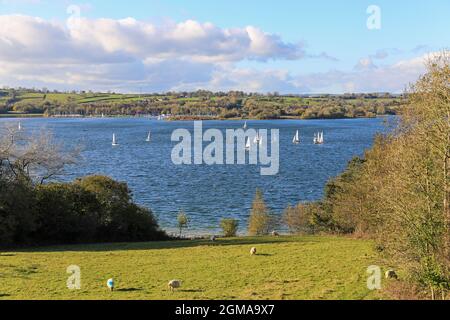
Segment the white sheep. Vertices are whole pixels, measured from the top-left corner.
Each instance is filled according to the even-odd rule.
[[[174,291],[176,289],[180,288],[182,284],[182,281],[180,280],[171,280],[168,284],[168,288],[172,291]]]
[[[256,255],[257,254],[257,250],[254,246],[252,249],[251,247],[250,254],[252,255]]]
[[[215,242],[217,240],[216,236],[211,236],[210,240],[213,242]]]
[[[114,291],[115,283],[114,284],[114,279],[112,278],[110,279],[108,279],[107,283],[107,287],[111,290],[109,291]]]
[[[279,233],[275,231],[274,231],[271,233],[273,237],[278,237],[279,235]]]

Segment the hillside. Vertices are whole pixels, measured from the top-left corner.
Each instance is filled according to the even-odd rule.
[[[19,89],[1,89],[0,94],[0,114],[12,116],[35,114],[50,116],[125,116],[148,115],[171,115],[171,119],[178,120],[209,119],[286,119],[297,118],[306,119],[329,118],[345,118],[374,117],[378,115],[389,115],[396,114],[405,102],[405,98],[399,95],[383,94],[312,95],[296,95],[262,94],[238,92],[211,92],[207,91],[155,94],[128,94],[81,92],[62,93],[43,90]]]

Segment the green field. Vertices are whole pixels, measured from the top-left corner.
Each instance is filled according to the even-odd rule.
[[[205,240],[128,244],[112,244],[56,247],[10,252],[3,251],[0,255],[0,299],[179,299],[377,299],[377,293],[369,291],[366,286],[366,268],[380,261],[370,241],[333,237],[308,236],[304,237],[281,237],[243,238],[220,240],[214,243]],[[66,286],[68,275],[65,271],[69,265],[78,265],[81,269],[81,290],[70,291]],[[173,293],[167,289],[168,281],[174,279],[183,280],[183,288]],[[110,292],[106,286],[106,280],[112,277],[116,280],[116,291]],[[250,256],[250,250],[254,245],[258,250],[258,255]]]

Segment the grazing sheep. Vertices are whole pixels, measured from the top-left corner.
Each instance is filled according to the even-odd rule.
[[[398,277],[395,271],[393,270],[388,270],[385,275],[385,278],[388,279],[398,279]]]
[[[257,254],[257,250],[254,246],[250,251],[251,256],[252,255],[256,255]]]
[[[209,239],[213,242],[215,242],[217,240],[216,236],[213,236]]]
[[[176,289],[180,288],[182,284],[182,281],[178,280],[172,280],[168,283],[168,287],[172,292]]]
[[[273,237],[278,237],[279,235],[279,233],[275,231],[273,231],[272,234]]]

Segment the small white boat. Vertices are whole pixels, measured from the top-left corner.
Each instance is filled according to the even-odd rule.
[[[314,139],[314,144],[320,144],[318,145],[324,144],[324,134],[323,132],[319,132],[315,134]]]
[[[149,131],[148,134],[146,141],[147,142],[151,142],[151,131]]]
[[[248,128],[247,121],[245,121],[245,123],[243,127],[244,131],[245,130]]]
[[[18,125],[18,130],[21,131],[22,129],[21,122],[19,122]]]
[[[293,139],[293,143],[296,144],[300,144],[300,137],[298,129],[296,133],[296,134]]]
[[[254,139],[254,144],[261,144],[262,142],[262,138],[259,132],[260,131],[258,131]]]
[[[112,142],[112,146],[118,146],[117,139],[116,140],[116,136],[117,135],[113,134]]]
[[[251,144],[250,139],[251,138],[247,137],[245,149],[248,151],[251,149]]]

